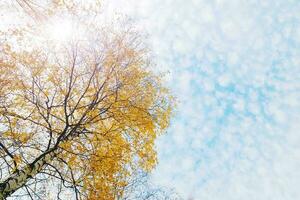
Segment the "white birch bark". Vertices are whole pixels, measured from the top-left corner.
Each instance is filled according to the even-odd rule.
[[[18,189],[22,187],[27,183],[30,178],[34,177],[42,170],[46,163],[50,163],[52,159],[53,159],[55,155],[55,151],[48,151],[40,156],[32,163],[27,165],[22,169],[17,171],[12,174],[4,181],[0,183],[0,200],[4,200]]]

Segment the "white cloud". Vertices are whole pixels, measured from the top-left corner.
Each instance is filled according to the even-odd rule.
[[[158,143],[159,156],[160,162],[154,174],[154,178],[158,184],[173,186],[186,198],[190,196],[196,199],[225,199],[231,200],[238,199],[251,200],[280,199],[291,200],[300,199],[300,170],[299,124],[300,114],[300,64],[299,15],[300,4],[293,0],[264,1],[254,0],[214,0],[210,1],[196,0],[168,0],[164,1],[154,0],[133,1],[113,0],[116,12],[124,12],[135,18],[149,35],[152,47],[157,57],[158,64],[171,71],[171,85],[180,102],[177,118],[173,122],[168,134],[161,138]]]

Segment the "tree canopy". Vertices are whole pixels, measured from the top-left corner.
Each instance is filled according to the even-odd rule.
[[[148,50],[140,34],[131,27],[121,23],[114,25],[104,25],[100,18],[92,18],[76,15],[67,8],[61,12],[51,15],[41,22],[25,19],[22,25],[0,31],[0,167],[0,199],[13,196],[48,199],[58,199],[66,197],[77,199],[121,199],[132,175],[138,170],[151,171],[157,162],[154,140],[168,128],[172,107],[172,98],[160,79],[159,74],[154,73]],[[62,23],[62,18],[69,20],[72,32],[66,39],[52,38],[46,24]],[[17,1],[26,7],[26,1]]]

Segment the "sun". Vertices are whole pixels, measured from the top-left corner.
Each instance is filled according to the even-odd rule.
[[[55,21],[51,21],[47,26],[47,35],[48,35],[50,40],[58,42],[66,42],[72,39],[73,34],[75,30],[74,29],[71,21],[69,20],[53,20]]]

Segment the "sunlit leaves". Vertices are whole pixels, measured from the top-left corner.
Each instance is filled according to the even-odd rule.
[[[125,187],[132,173],[139,169],[151,171],[157,162],[154,142],[158,135],[164,132],[169,123],[173,102],[166,88],[163,87],[159,76],[152,72],[146,49],[142,44],[142,39],[134,30],[123,27],[126,30],[115,30],[100,26],[95,22],[92,27],[82,26],[86,32],[84,38],[59,44],[54,44],[45,37],[44,33],[37,32],[18,35],[19,47],[13,48],[17,43],[4,40],[1,55],[0,70],[9,76],[0,76],[0,81],[3,86],[1,94],[6,94],[6,98],[2,98],[0,115],[1,121],[1,136],[5,145],[13,155],[4,157],[7,164],[7,177],[17,169],[20,169],[35,160],[37,156],[51,150],[56,154],[45,155],[46,165],[37,173],[46,174],[47,178],[54,177],[67,188],[73,188],[76,194],[88,199],[112,199],[122,196]],[[55,3],[59,8],[64,2],[56,1]],[[36,26],[32,31],[40,30]],[[11,33],[11,38],[17,36]]]

